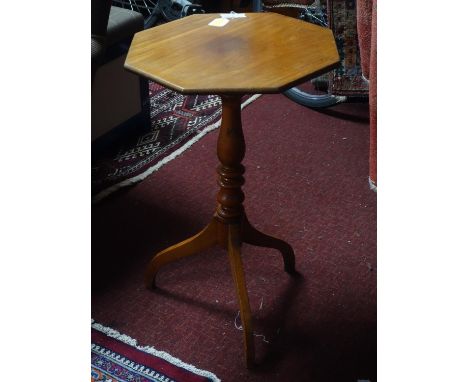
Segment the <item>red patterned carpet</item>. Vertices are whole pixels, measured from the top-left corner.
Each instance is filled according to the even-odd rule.
[[[244,163],[246,167],[245,206],[251,222],[265,232],[286,239],[294,248],[301,279],[293,280],[284,272],[280,255],[274,250],[243,246],[243,257],[254,322],[258,367],[248,372],[244,366],[242,334],[236,327],[237,303],[227,255],[221,250],[214,249],[168,266],[157,276],[158,291],[146,291],[143,286],[143,275],[146,264],[156,251],[196,233],[208,222],[215,208],[216,182],[216,132],[209,134],[189,150],[137,185],[117,192],[92,208],[92,315],[95,320],[197,367],[213,372],[223,381],[356,381],[361,378],[376,381],[376,195],[368,186],[368,163],[369,127],[367,105],[358,103],[339,105],[323,114],[301,107],[280,95],[267,95],[262,97],[243,111],[243,122],[247,151]]]

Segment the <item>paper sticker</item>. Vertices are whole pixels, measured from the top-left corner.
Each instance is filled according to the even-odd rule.
[[[234,18],[242,18],[246,17],[245,13],[238,13],[233,12],[229,13],[222,13],[219,15],[223,18],[229,19]]]
[[[219,27],[221,27],[225,26],[229,21],[228,19],[224,18],[217,18],[213,20],[207,25]]]

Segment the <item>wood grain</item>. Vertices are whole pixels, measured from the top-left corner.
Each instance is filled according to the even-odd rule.
[[[218,18],[220,14],[201,14],[193,15],[159,26],[135,34],[125,62],[125,68],[182,93],[209,94],[228,94],[273,93],[281,91],[331,69],[339,63],[339,57],[331,30],[289,17],[273,13],[247,13],[245,18],[231,19],[225,27],[216,27],[207,25],[214,19]]]

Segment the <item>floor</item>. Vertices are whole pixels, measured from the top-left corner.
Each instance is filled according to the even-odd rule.
[[[245,368],[237,302],[227,256],[221,249],[214,249],[169,265],[158,274],[156,291],[147,291],[143,285],[144,267],[156,252],[197,232],[208,222],[215,208],[216,184],[216,132],[211,133],[182,155],[137,185],[118,192],[92,207],[92,315],[96,321],[135,338],[143,345],[151,345],[200,368],[213,372],[223,381],[339,381],[376,380],[376,193],[369,189],[368,180],[369,119],[367,103],[348,103],[320,112],[301,107],[281,95],[264,95],[243,111],[243,122],[247,151],[244,162],[246,167],[245,206],[250,222],[265,232],[287,240],[294,247],[300,278],[292,279],[283,270],[281,256],[274,250],[243,245],[243,258],[256,336],[257,367],[250,371]]]

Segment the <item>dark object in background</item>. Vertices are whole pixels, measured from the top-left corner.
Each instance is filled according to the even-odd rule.
[[[194,4],[187,0],[159,0],[156,7],[159,11],[161,16],[167,21],[172,21],[192,14],[201,13],[205,13],[201,5]]]
[[[105,53],[106,44],[105,43],[107,31],[107,26],[111,5],[110,1],[92,1],[91,18],[91,80],[93,84],[95,74],[102,60]]]
[[[201,5],[195,4],[187,0],[159,0],[155,1],[151,0],[113,0],[113,5],[119,7],[136,11],[142,14],[145,20],[144,25],[145,29],[153,27],[161,23],[175,20],[196,13],[206,13]]]

